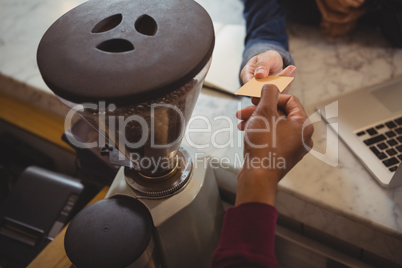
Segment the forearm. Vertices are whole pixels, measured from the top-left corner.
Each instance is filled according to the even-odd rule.
[[[243,0],[244,6],[244,17],[246,21],[246,31],[245,48],[243,58],[242,69],[250,58],[262,52],[269,50],[274,50],[281,54],[284,63],[284,67],[294,63],[290,53],[288,51],[288,38],[285,26],[285,13],[282,6],[278,2],[277,0]]]

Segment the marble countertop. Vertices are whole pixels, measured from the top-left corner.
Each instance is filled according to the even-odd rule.
[[[391,189],[382,188],[340,140],[337,144],[332,144],[329,149],[339,156],[335,166],[327,164],[309,153],[280,183],[277,204],[278,211],[283,215],[348,242],[360,248],[402,264],[402,187]],[[290,50],[294,57],[297,68],[297,74],[291,92],[300,99],[309,115],[313,115],[317,104],[362,87],[369,86],[402,75],[402,49],[394,49],[384,40],[379,32],[366,29],[361,29],[353,34],[338,38],[323,37],[317,28],[289,23]],[[48,110],[63,117],[67,110],[57,99],[44,83],[39,73],[36,63],[36,50],[41,37],[50,25],[63,14],[84,1],[80,0],[53,1],[49,0],[0,0],[0,91]],[[194,129],[207,127],[205,119],[211,123],[211,131],[203,133],[188,132],[182,144],[193,148],[196,154],[207,154],[219,160],[227,159],[228,169],[221,171],[223,182],[233,187],[240,164],[242,152],[242,137],[240,132],[234,131],[238,122],[234,115],[235,111],[250,104],[249,99],[236,97],[209,89],[203,89],[193,113],[193,119],[187,127]],[[237,24],[244,23],[242,19],[242,5],[240,1],[228,0],[218,2],[210,0],[198,0],[209,11],[214,21]],[[316,130],[313,137],[315,151],[325,153],[327,136],[334,134],[327,130],[325,123],[318,122],[314,125]]]

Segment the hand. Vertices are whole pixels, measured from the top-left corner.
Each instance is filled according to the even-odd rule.
[[[357,20],[360,17],[367,11],[362,4],[366,1],[364,0],[316,0],[317,5],[322,15],[322,19],[320,25],[321,31],[325,34],[333,36],[343,35],[350,32],[355,28]]]
[[[366,0],[338,0],[338,1],[345,6],[355,7],[356,8],[361,6],[365,1]]]
[[[299,100],[295,97],[290,95],[281,94],[275,85],[264,85],[261,98],[260,100],[255,100],[255,106],[251,106],[238,111],[236,115],[238,119],[243,120],[239,123],[238,128],[245,131],[244,144],[244,164],[239,173],[236,200],[236,205],[248,202],[261,202],[274,205],[277,184],[282,177],[295,165],[299,162],[313,145],[312,137],[313,127],[310,123],[306,114]],[[283,110],[287,116],[280,116],[278,109]]]
[[[282,73],[283,61],[281,55],[277,52],[273,50],[270,50],[259,54],[251,58],[241,71],[240,76],[243,82],[243,83],[247,83],[251,79],[254,77],[259,78],[263,78],[269,75],[273,75],[294,76],[295,74],[295,67],[291,65],[286,68],[287,70],[286,74]]]
[[[296,72],[296,67],[292,65],[287,66],[283,71],[282,69],[283,63],[282,58],[278,52],[271,50],[264,52],[259,54],[251,58],[242,70],[240,76],[243,82],[246,83],[254,77],[257,78],[263,78],[269,75],[285,76],[294,77]],[[291,87],[292,83],[282,92],[287,94]]]
[[[328,0],[330,1],[325,1],[329,8],[335,11],[343,13],[349,13],[353,9],[361,7],[365,1],[366,0]]]

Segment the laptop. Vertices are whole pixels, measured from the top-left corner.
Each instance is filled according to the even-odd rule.
[[[322,108],[338,100],[338,133],[340,138],[361,161],[364,165],[383,187],[394,187],[402,185],[402,140],[402,77],[398,77],[374,86],[357,90],[322,104],[317,107],[325,120],[325,115]]]

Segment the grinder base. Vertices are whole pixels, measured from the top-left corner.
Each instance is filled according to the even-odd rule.
[[[210,267],[212,254],[218,244],[220,232],[224,211],[213,169],[209,164],[208,159],[204,157],[196,160],[196,165],[194,165],[187,185],[180,191],[170,197],[159,199],[152,199],[139,195],[127,184],[124,172],[124,167],[120,169],[106,197],[108,198],[113,196],[120,195],[128,196],[139,200],[148,208],[153,220],[158,247],[166,267]]]

